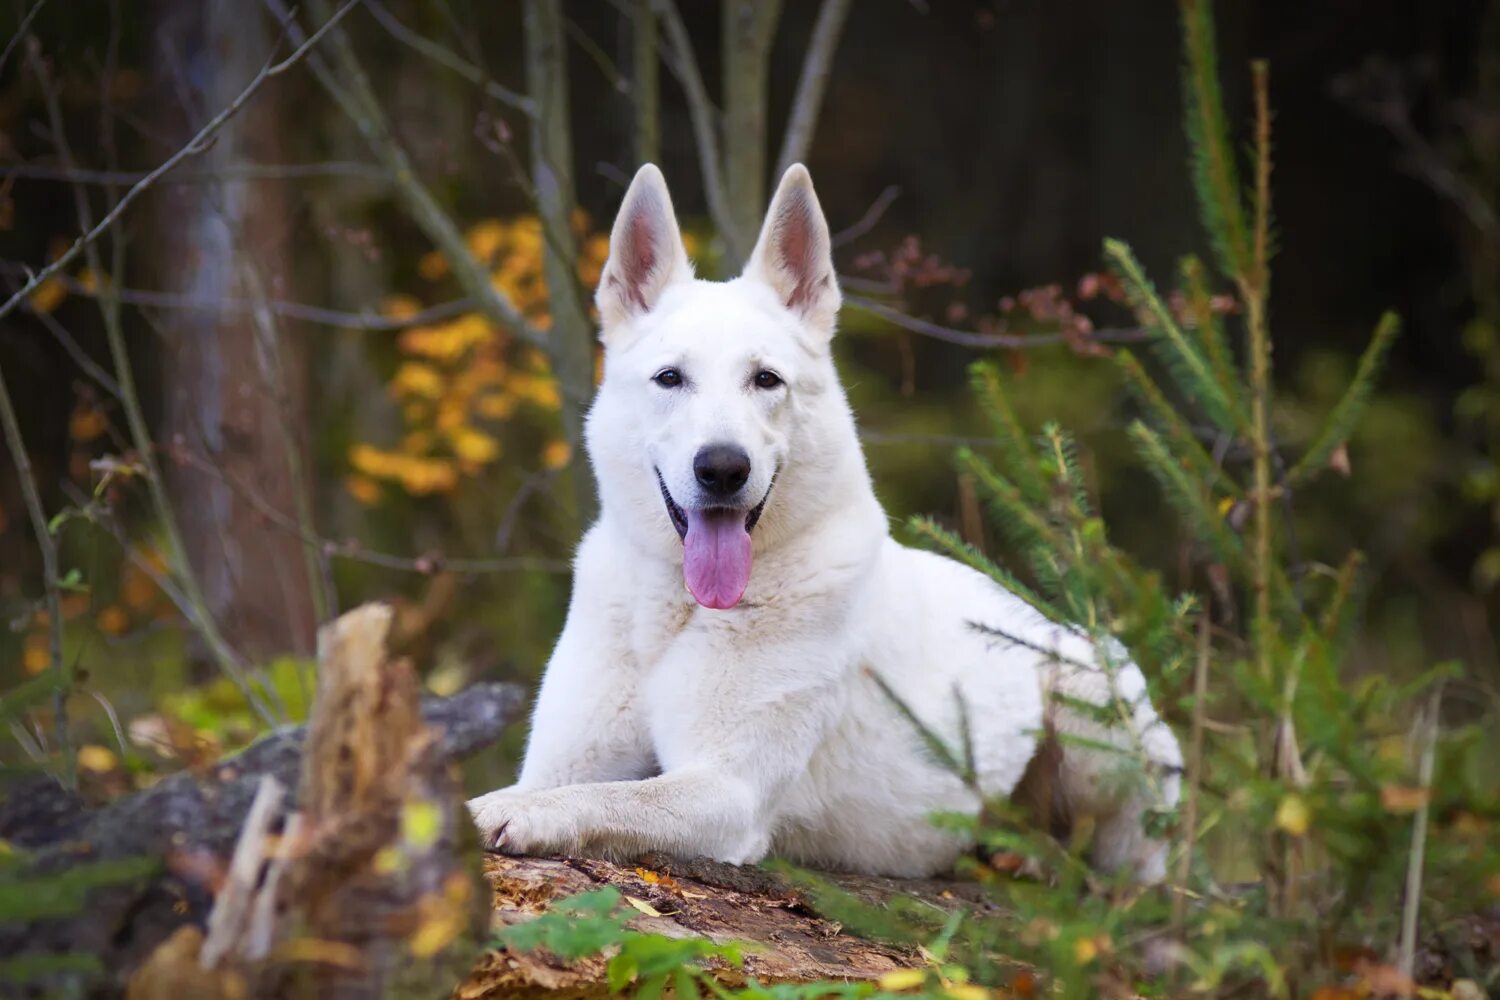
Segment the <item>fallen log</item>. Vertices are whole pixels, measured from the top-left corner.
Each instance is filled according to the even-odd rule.
[[[715,977],[727,985],[740,985],[752,977],[762,983],[875,980],[894,970],[918,967],[926,962],[915,945],[854,935],[833,918],[804,882],[762,869],[648,853],[631,866],[584,858],[486,857],[484,870],[494,895],[493,928],[498,932],[542,915],[561,899],[613,886],[637,915],[627,924],[632,930],[675,938],[700,937],[716,943],[746,946],[743,968],[715,968]],[[590,997],[607,995],[606,955],[566,961],[543,950],[521,951],[499,946],[487,951],[452,995],[457,1000],[494,1000],[517,997]],[[977,883],[952,879],[896,879],[857,875],[819,874],[819,883],[876,910],[893,904],[928,908],[937,919],[954,909],[987,910],[993,907]]]
[[[9,789],[0,805],[0,838],[32,851],[25,876],[40,879],[99,862],[154,858],[155,864],[139,877],[93,889],[78,913],[25,925],[0,925],[0,957],[92,954],[106,975],[88,986],[95,995],[116,995],[139,964],[182,928],[201,928],[228,883],[230,857],[258,794],[275,784],[286,806],[309,809],[321,825],[317,842],[323,853],[283,868],[275,895],[327,898],[331,910],[375,914],[370,904],[340,897],[331,883],[355,885],[354,871],[398,837],[405,804],[425,801],[432,805],[433,852],[447,859],[427,867],[436,872],[476,853],[458,842],[469,830],[451,763],[496,740],[521,711],[525,692],[513,685],[481,684],[450,698],[421,700],[409,665],[383,652],[390,610],[378,605],[356,609],[329,627],[328,641],[359,646],[322,657],[319,701],[309,726],[281,728],[203,773],[183,772],[99,810],[86,810],[72,797],[43,785]],[[415,870],[404,874],[415,897],[430,889]],[[287,831],[265,828],[261,837],[269,844],[280,843]],[[172,946],[185,950],[184,937]]]

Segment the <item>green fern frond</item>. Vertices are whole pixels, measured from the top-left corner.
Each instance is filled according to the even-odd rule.
[[[990,559],[955,533],[944,528],[929,518],[918,516],[908,520],[908,529],[915,535],[951,557],[986,575],[1004,589],[1035,607],[1049,619],[1057,620],[1060,616],[1051,605],[1011,573]]]
[[[1146,315],[1148,322],[1159,335],[1153,342],[1153,346],[1184,394],[1202,407],[1205,415],[1217,428],[1227,433],[1242,433],[1248,425],[1248,418],[1224,392],[1198,345],[1188,338],[1168,309],[1128,245],[1122,241],[1107,238],[1104,243],[1106,257],[1123,284],[1128,300],[1137,311]]]
[[[1386,312],[1378,323],[1370,343],[1361,357],[1354,377],[1317,436],[1287,477],[1289,484],[1295,485],[1305,481],[1325,467],[1331,454],[1348,439],[1369,401],[1376,380],[1400,329],[1399,317],[1394,312]]]
[[[1211,0],[1180,0],[1184,54],[1183,78],[1184,118],[1191,154],[1191,171],[1200,211],[1222,273],[1234,278],[1249,273],[1253,265],[1251,234],[1241,196],[1242,191],[1219,83],[1216,42]]]
[[[1029,553],[1041,548],[1058,549],[1062,544],[1062,536],[1025,498],[1017,486],[994,469],[990,463],[967,448],[961,448],[957,455],[959,468],[973,476],[975,484],[990,510],[995,523],[1011,544],[1021,551]]]
[[[1178,409],[1170,404],[1160,389],[1131,351],[1121,349],[1115,356],[1130,389],[1155,427],[1164,434],[1178,455],[1184,458],[1191,467],[1196,478],[1224,494],[1237,498],[1241,492],[1240,488],[1202,446],[1191,428]]]
[[[1047,487],[1034,453],[1031,441],[1015,414],[1005,393],[999,370],[992,362],[981,361],[969,366],[970,385],[992,429],[995,444],[1005,473],[1019,488],[1028,501],[1038,504],[1044,503],[1047,497]]]
[[[1197,257],[1188,255],[1179,262],[1180,286],[1193,320],[1193,329],[1211,369],[1225,393],[1241,412],[1248,412],[1249,407],[1244,395],[1243,381],[1236,365],[1221,318],[1214,310],[1206,269]]]
[[[1244,566],[1244,548],[1241,540],[1228,526],[1199,481],[1195,479],[1171,452],[1162,437],[1141,421],[1135,421],[1127,430],[1144,464],[1162,488],[1169,504],[1177,511],[1196,538],[1208,544],[1220,561],[1237,568]]]
[[[1080,525],[1092,515],[1092,509],[1079,464],[1075,439],[1058,425],[1049,421],[1043,428],[1042,433],[1049,464],[1055,467],[1058,486],[1061,491],[1065,491],[1072,504],[1072,509],[1067,512],[1069,519]]]

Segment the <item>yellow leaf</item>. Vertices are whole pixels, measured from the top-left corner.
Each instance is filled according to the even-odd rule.
[[[439,398],[444,391],[444,379],[436,369],[428,365],[415,362],[405,362],[397,370],[390,383],[390,391],[398,397],[415,397],[432,400]]]
[[[649,884],[655,884],[660,881],[660,877],[658,873],[650,871],[638,867],[634,870],[636,875]]]
[[[448,262],[439,251],[433,250],[423,255],[418,261],[418,273],[425,279],[429,281],[437,281],[448,273]]]
[[[493,420],[506,420],[513,416],[520,401],[515,396],[490,393],[479,397],[475,404],[475,410],[480,416]]]
[[[46,670],[51,664],[50,644],[48,636],[43,633],[31,633],[24,641],[22,665],[27,675],[37,675]]]
[[[381,875],[389,875],[394,874],[402,870],[404,866],[404,858],[398,849],[392,846],[387,846],[380,849],[375,855],[372,862],[372,868],[375,873]]]
[[[380,486],[370,478],[358,475],[353,475],[346,478],[345,483],[346,490],[356,501],[365,506],[372,506],[379,502],[382,495]]]
[[[453,913],[447,913],[424,920],[408,941],[408,947],[413,956],[420,958],[430,958],[443,950],[461,934],[464,928],[464,921],[461,915]]]
[[[380,308],[381,314],[390,319],[399,321],[408,319],[417,313],[420,309],[420,301],[409,295],[397,294],[386,297],[382,302]]]
[[[1300,837],[1306,834],[1311,824],[1311,812],[1306,802],[1301,796],[1294,793],[1283,798],[1278,807],[1275,818],[1275,823],[1277,827],[1294,837]]]
[[[1235,501],[1232,496],[1225,496],[1217,503],[1217,511],[1221,517],[1227,517],[1230,512],[1234,507]]]
[[[417,847],[424,849],[434,844],[441,832],[441,816],[437,807],[430,802],[419,800],[405,802],[402,812],[402,830],[403,838]]]
[[[1081,938],[1074,943],[1073,949],[1075,961],[1081,965],[1089,964],[1097,957],[1099,948],[1092,938]]]
[[[1431,796],[1430,789],[1425,788],[1393,785],[1384,785],[1381,789],[1381,802],[1384,809],[1392,814],[1403,815],[1414,813],[1429,801]]]
[[[899,969],[882,974],[878,984],[883,991],[898,992],[918,988],[924,985],[926,981],[926,973],[920,969]]]
[[[455,662],[442,665],[434,669],[426,679],[426,688],[434,694],[445,697],[454,695],[465,686],[468,678],[468,671],[460,664]]]
[[[309,938],[294,938],[277,946],[273,953],[274,957],[282,961],[295,962],[322,963],[354,971],[363,970],[364,960],[358,948],[349,943]]]
[[[500,453],[500,444],[495,438],[481,431],[468,427],[462,427],[450,434],[450,442],[454,452],[463,461],[479,465],[494,461]]]
[[[129,627],[130,621],[125,611],[118,606],[110,605],[99,612],[96,618],[96,623],[99,629],[107,634],[116,635],[124,633]]]
[[[988,1000],[991,994],[989,990],[979,986],[964,984],[947,986],[944,991],[944,995],[955,1000]]]
[[[640,912],[648,916],[655,917],[659,917],[663,915],[647,902],[638,898],[627,896],[626,899],[630,905]]]
[[[108,284],[109,278],[107,272],[101,275],[90,268],[86,267],[79,272],[77,280],[81,289],[86,292],[92,294],[98,291],[101,286]]]
[[[107,773],[113,771],[118,765],[118,760],[115,754],[107,748],[102,746],[89,744],[80,747],[77,752],[77,763],[80,768],[95,773]]]
[[[544,446],[541,457],[543,467],[550,470],[556,470],[565,467],[571,459],[572,454],[570,445],[566,441],[558,440],[551,440]]]
[[[66,290],[60,277],[53,276],[40,284],[28,297],[28,302],[34,310],[40,313],[51,313],[66,299]]]
[[[154,605],[159,593],[156,583],[143,571],[134,565],[127,565],[124,571],[121,587],[121,598],[126,605],[133,610],[140,612],[148,610]]]
[[[505,238],[506,232],[505,225],[498,220],[484,220],[471,227],[466,237],[466,242],[471,253],[482,262],[486,262],[493,258]]]
[[[84,406],[74,410],[69,422],[69,435],[73,440],[81,443],[93,441],[103,434],[108,426],[108,420],[105,414],[96,408]]]

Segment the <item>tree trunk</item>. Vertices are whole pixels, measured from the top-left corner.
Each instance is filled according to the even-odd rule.
[[[724,0],[722,11],[723,95],[725,125],[724,136],[724,178],[734,232],[726,238],[730,251],[726,256],[726,273],[738,272],[753,248],[766,202],[768,71],[770,53],[781,9],[780,0]]]
[[[301,520],[307,516],[306,498],[298,495],[296,468],[303,451],[305,375],[300,344],[281,335],[268,311],[262,311],[260,329],[250,311],[242,307],[166,313],[165,446],[183,460],[171,464],[171,490],[191,566],[198,576],[209,608],[231,645],[254,662],[282,652],[311,653],[317,620],[315,595],[302,539],[268,522],[256,507],[261,504]],[[157,223],[168,248],[161,266],[164,286],[194,298],[215,300],[281,297],[288,282],[285,198],[275,181],[227,181],[164,188]],[[232,0],[172,4],[162,36],[177,50],[161,60],[170,90],[183,93],[191,120],[227,104],[260,67],[272,46],[264,18],[250,15]],[[278,162],[281,157],[276,81],[223,130],[203,160],[207,170],[244,162]]]
[[[551,316],[548,355],[561,389],[563,422],[567,439],[580,453],[572,466],[580,525],[592,520],[596,504],[592,479],[581,456],[583,418],[594,391],[594,334],[577,273],[578,250],[571,220],[576,206],[563,17],[560,0],[527,0],[524,9],[525,58],[528,90],[538,109],[531,136],[532,183],[545,238],[543,263]]]
[[[632,80],[634,123],[634,142],[637,168],[647,162],[656,163],[660,157],[660,111],[658,25],[651,0],[635,0],[632,27]]]

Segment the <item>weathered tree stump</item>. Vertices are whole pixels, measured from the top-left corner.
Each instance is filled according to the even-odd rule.
[[[46,877],[85,863],[134,858],[158,859],[154,872],[129,882],[93,890],[84,909],[72,916],[26,925],[0,925],[0,956],[73,953],[96,955],[108,977],[91,988],[99,995],[116,994],[146,957],[153,955],[158,972],[193,973],[171,954],[197,956],[210,910],[237,886],[242,897],[227,900],[243,912],[209,928],[220,957],[241,956],[249,944],[274,950],[311,930],[358,949],[427,927],[424,948],[439,940],[437,921],[457,918],[443,891],[472,919],[455,938],[474,934],[484,907],[477,898],[458,900],[458,874],[477,888],[477,852],[451,763],[494,741],[521,712],[525,692],[512,685],[482,684],[447,699],[420,700],[411,666],[383,652],[390,614],[384,606],[366,606],[331,624],[323,637],[319,700],[309,727],[284,727],[203,773],[183,772],[102,809],[90,810],[46,781],[8,789],[0,805],[0,837],[34,852],[27,875]],[[238,884],[229,860],[257,797],[279,786],[281,802],[259,825],[261,858],[246,857]],[[212,996],[202,981],[190,988],[169,985],[170,975],[140,996]],[[270,963],[305,972],[328,966],[303,945],[292,945],[294,961]],[[385,961],[400,950],[391,947],[370,972],[395,977]],[[282,814],[296,803],[301,831],[285,826]],[[349,959],[354,951],[330,947],[321,958]],[[462,975],[462,966],[446,973],[449,984]],[[273,872],[272,893],[260,894]]]

